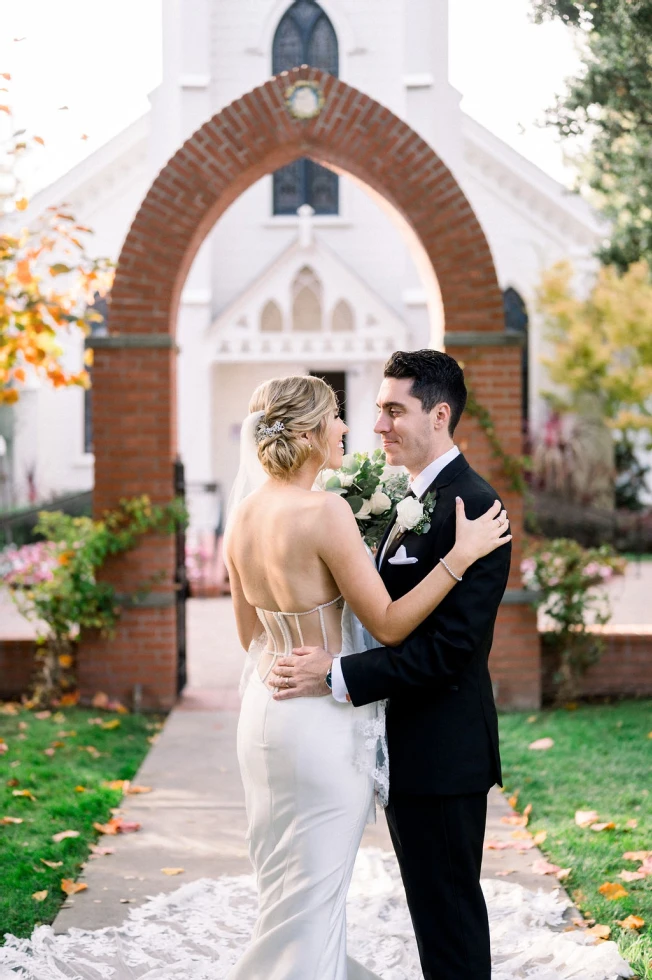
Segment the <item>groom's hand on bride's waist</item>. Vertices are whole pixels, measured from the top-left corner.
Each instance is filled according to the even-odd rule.
[[[280,700],[301,697],[315,697],[331,695],[331,690],[326,681],[326,677],[332,665],[332,656],[320,647],[303,646],[294,649],[291,657],[279,657],[269,676],[269,685],[278,688],[273,699]]]

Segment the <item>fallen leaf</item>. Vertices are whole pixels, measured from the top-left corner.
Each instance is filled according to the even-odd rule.
[[[575,812],[574,821],[580,827],[585,828],[596,822],[599,815],[597,811],[591,810],[583,811],[582,809]]]
[[[75,787],[75,792],[81,793],[86,791],[86,789],[84,786],[80,785],[79,785]]]
[[[609,939],[611,932],[611,928],[607,925],[598,924],[586,929],[586,934],[594,936],[597,938],[605,940]]]
[[[12,792],[14,797],[24,797],[28,798],[35,802],[36,798],[30,789],[26,789],[18,790],[14,789]]]
[[[638,821],[635,817],[631,819],[627,820],[626,825],[625,823],[626,828],[631,829],[636,829],[638,825]]]
[[[103,781],[102,786],[109,789],[114,790],[126,791],[129,786],[129,780],[113,780],[109,781]]]
[[[112,854],[114,853],[114,849],[112,848],[103,847],[98,845],[90,844],[90,851],[94,854],[101,856]]]
[[[641,850],[639,851],[628,851],[623,854],[623,859],[628,860],[645,862],[649,857],[652,857],[652,851],[645,851]]]
[[[629,915],[623,920],[619,920],[618,923],[623,929],[636,930],[642,928],[645,924],[645,920],[639,916],[633,915]]]
[[[515,873],[515,869],[506,869],[499,871],[495,872],[495,876],[505,877],[511,874]]]
[[[625,888],[621,884],[617,883],[605,882],[597,889],[607,900],[614,901],[625,897],[629,894]]]
[[[90,725],[102,725],[104,722],[102,718],[100,717],[94,717],[96,718],[91,718],[86,721]]]
[[[44,754],[45,754],[50,757],[54,756],[56,751],[54,747],[49,747],[44,750]]]
[[[5,816],[0,819],[0,824],[20,824],[23,822],[23,818],[19,818],[10,816]]]
[[[63,862],[61,861],[56,862],[47,860],[40,857],[40,861],[47,866],[54,869],[62,866]]]
[[[40,720],[44,720],[51,717],[52,713],[50,710],[43,710],[34,714],[34,717]]]
[[[630,871],[624,870],[618,874],[618,877],[627,882],[630,882],[638,880],[643,880],[646,876],[645,872],[637,871]]]
[[[561,869],[555,874],[558,880],[562,881],[569,877],[569,876],[573,868],[569,868]]]
[[[12,778],[8,780],[7,779],[6,784],[9,787],[19,786],[19,780],[16,778]]]
[[[185,868],[161,868],[162,873],[170,876],[179,874],[184,872]]]
[[[38,891],[32,894],[32,898],[37,901],[40,902],[44,901],[48,894],[48,889],[42,891]]]
[[[93,824],[94,828],[98,830],[101,834],[115,835],[119,833],[127,833],[136,831],[141,828],[141,823],[125,821],[118,817],[113,817],[106,824],[96,823]]]
[[[543,830],[538,832],[534,835],[533,841],[535,846],[539,846],[544,843],[547,837],[547,831]]]
[[[59,842],[67,838],[75,838],[80,836],[80,832],[73,830],[65,830],[67,831],[58,832],[52,836],[52,841]]]
[[[540,859],[533,862],[531,869],[532,873],[540,875],[555,874],[562,870],[559,866],[550,863],[544,859]]]
[[[61,890],[65,892],[68,896],[88,889],[88,885],[86,883],[76,882],[71,879],[62,879],[61,884]]]
[[[45,143],[42,137],[38,136],[34,136],[33,140],[44,147]]]
[[[554,740],[549,737],[544,737],[533,742],[527,747],[531,750],[546,750],[551,748],[554,744]]]
[[[524,829],[518,829],[513,831],[510,836],[515,840],[529,840],[533,839],[533,835],[528,831]]]
[[[105,730],[112,730],[118,728],[121,724],[120,719],[113,719],[103,723],[101,727]]]
[[[518,790],[508,798],[508,805],[514,809],[516,808],[519,795],[520,791]]]
[[[614,822],[605,822],[603,823],[594,823],[590,825],[590,830],[597,832],[601,832],[607,830],[612,830],[617,828]]]
[[[129,785],[127,792],[129,795],[135,794],[139,794],[148,793],[152,791],[152,787],[145,786]]]

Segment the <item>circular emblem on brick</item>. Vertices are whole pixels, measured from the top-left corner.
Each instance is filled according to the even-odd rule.
[[[318,82],[311,80],[300,80],[287,89],[285,95],[286,104],[291,115],[299,119],[310,119],[318,116],[324,105],[324,95]]]

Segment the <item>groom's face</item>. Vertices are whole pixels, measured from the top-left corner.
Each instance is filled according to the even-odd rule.
[[[384,378],[380,387],[377,401],[378,415],[374,431],[381,436],[383,449],[390,465],[405,466],[410,473],[416,474],[441,452],[442,440],[450,440],[447,431],[446,418],[440,418],[443,406],[444,416],[451,414],[448,404],[438,405],[429,413],[424,412],[421,401],[411,394],[412,379]]]

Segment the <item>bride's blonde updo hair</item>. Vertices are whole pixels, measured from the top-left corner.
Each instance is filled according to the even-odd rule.
[[[268,476],[285,481],[308,460],[317,454],[322,466],[327,462],[328,452],[326,435],[329,416],[339,411],[337,399],[332,388],[320,378],[300,375],[273,379],[264,382],[254,391],[249,404],[249,412],[263,411],[263,415],[256,433],[259,459]],[[300,437],[306,432],[312,432],[312,451],[309,443]],[[270,434],[263,431],[276,426],[276,430]]]

